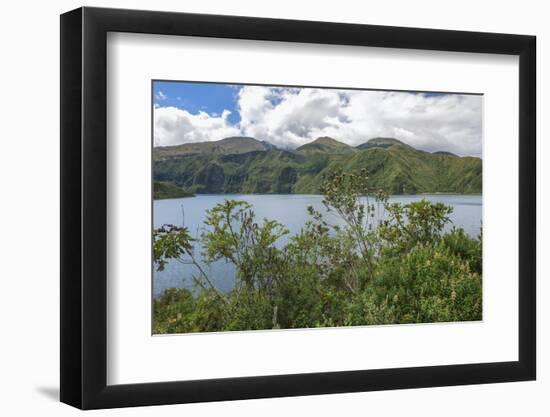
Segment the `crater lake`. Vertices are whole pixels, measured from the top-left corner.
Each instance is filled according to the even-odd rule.
[[[207,211],[227,199],[243,200],[251,204],[256,216],[256,222],[260,222],[265,218],[281,222],[290,233],[277,241],[278,247],[286,244],[293,235],[297,234],[310,218],[306,207],[311,206],[325,215],[327,220],[337,224],[338,220],[334,214],[327,211],[322,202],[323,195],[293,194],[200,194],[194,197],[171,199],[153,200],[153,227],[158,228],[165,224],[187,227],[194,238],[198,237],[205,228],[204,222]],[[391,196],[388,202],[408,203],[425,199],[432,202],[440,202],[453,208],[450,227],[460,227],[473,238],[479,235],[482,222],[482,195],[436,194],[423,194],[421,195],[405,195]],[[166,288],[187,288],[192,290],[195,285],[192,277],[199,274],[194,265],[171,261],[162,272],[153,271],[153,296],[158,297]],[[231,290],[234,284],[235,272],[233,265],[220,261],[207,266],[207,271],[218,289],[226,292]],[[194,251],[197,260],[201,260],[202,249],[196,241]],[[383,219],[385,210],[380,206],[375,215],[375,220]]]

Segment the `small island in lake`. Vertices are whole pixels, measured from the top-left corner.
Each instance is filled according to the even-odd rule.
[[[166,199],[181,198],[192,197],[195,195],[185,190],[173,183],[169,182],[157,181],[153,181],[153,196],[154,200]]]

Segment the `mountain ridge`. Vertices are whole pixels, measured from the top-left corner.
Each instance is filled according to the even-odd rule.
[[[397,139],[388,137],[376,137],[368,140],[368,141],[356,146],[355,149],[368,149],[376,147],[383,148],[388,148],[391,146],[396,145],[411,146]]]
[[[343,153],[351,153],[355,151],[353,147],[337,140],[331,137],[325,136],[324,137],[320,137],[306,144],[302,145],[295,150],[298,152],[318,152]]]
[[[240,136],[234,136],[215,141],[197,142],[178,145],[153,148],[153,158],[159,159],[176,157],[184,155],[195,154],[234,154],[245,153],[253,151],[266,151],[275,147],[275,146],[267,142],[258,140],[252,137]]]
[[[251,138],[226,138],[231,140],[200,148],[198,153],[196,149],[187,149],[183,152],[154,154],[154,180],[172,183],[192,193],[290,193],[317,194],[326,175],[338,169],[353,170],[367,169],[373,187],[386,190],[389,194],[409,194],[434,192],[465,193],[482,193],[482,160],[475,157],[462,157],[442,151],[431,153],[416,149],[394,138],[374,138],[355,148],[329,137],[321,137],[294,150],[287,150],[274,147],[267,148],[262,142]],[[246,152],[234,146],[245,144]]]

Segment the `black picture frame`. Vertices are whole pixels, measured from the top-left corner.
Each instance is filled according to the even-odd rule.
[[[96,8],[85,7],[63,14],[61,18],[61,355],[61,401],[82,409],[89,409],[289,396],[533,380],[536,376],[536,65],[536,38],[532,36],[288,20]],[[519,361],[369,370],[233,378],[107,386],[107,262],[107,180],[106,41],[108,32],[121,32],[327,44],[516,55],[519,59],[519,289]]]

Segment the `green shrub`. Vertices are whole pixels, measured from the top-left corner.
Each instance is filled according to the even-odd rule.
[[[185,257],[191,260],[199,272],[193,278],[198,287],[195,295],[185,289],[168,289],[154,301],[153,332],[160,333],[208,332],[214,331],[321,327],[481,320],[482,316],[482,267],[481,236],[474,240],[458,227],[444,234],[452,208],[424,200],[407,204],[389,204],[384,194],[370,188],[365,170],[355,173],[334,172],[327,177],[322,188],[326,208],[340,217],[342,225],[331,224],[321,213],[309,207],[310,220],[284,247],[276,246],[277,241],[288,232],[281,223],[265,219],[258,224],[252,206],[243,201],[227,200],[208,211],[205,223],[207,227],[200,238],[204,253],[202,262],[197,261],[193,252],[194,241],[185,228],[167,225],[155,230],[154,257],[157,269],[162,270],[167,262]],[[232,263],[236,269],[235,285],[231,291],[224,294],[215,287],[207,272],[207,265],[220,260]],[[374,221],[374,214],[380,206],[387,212],[386,220]]]

